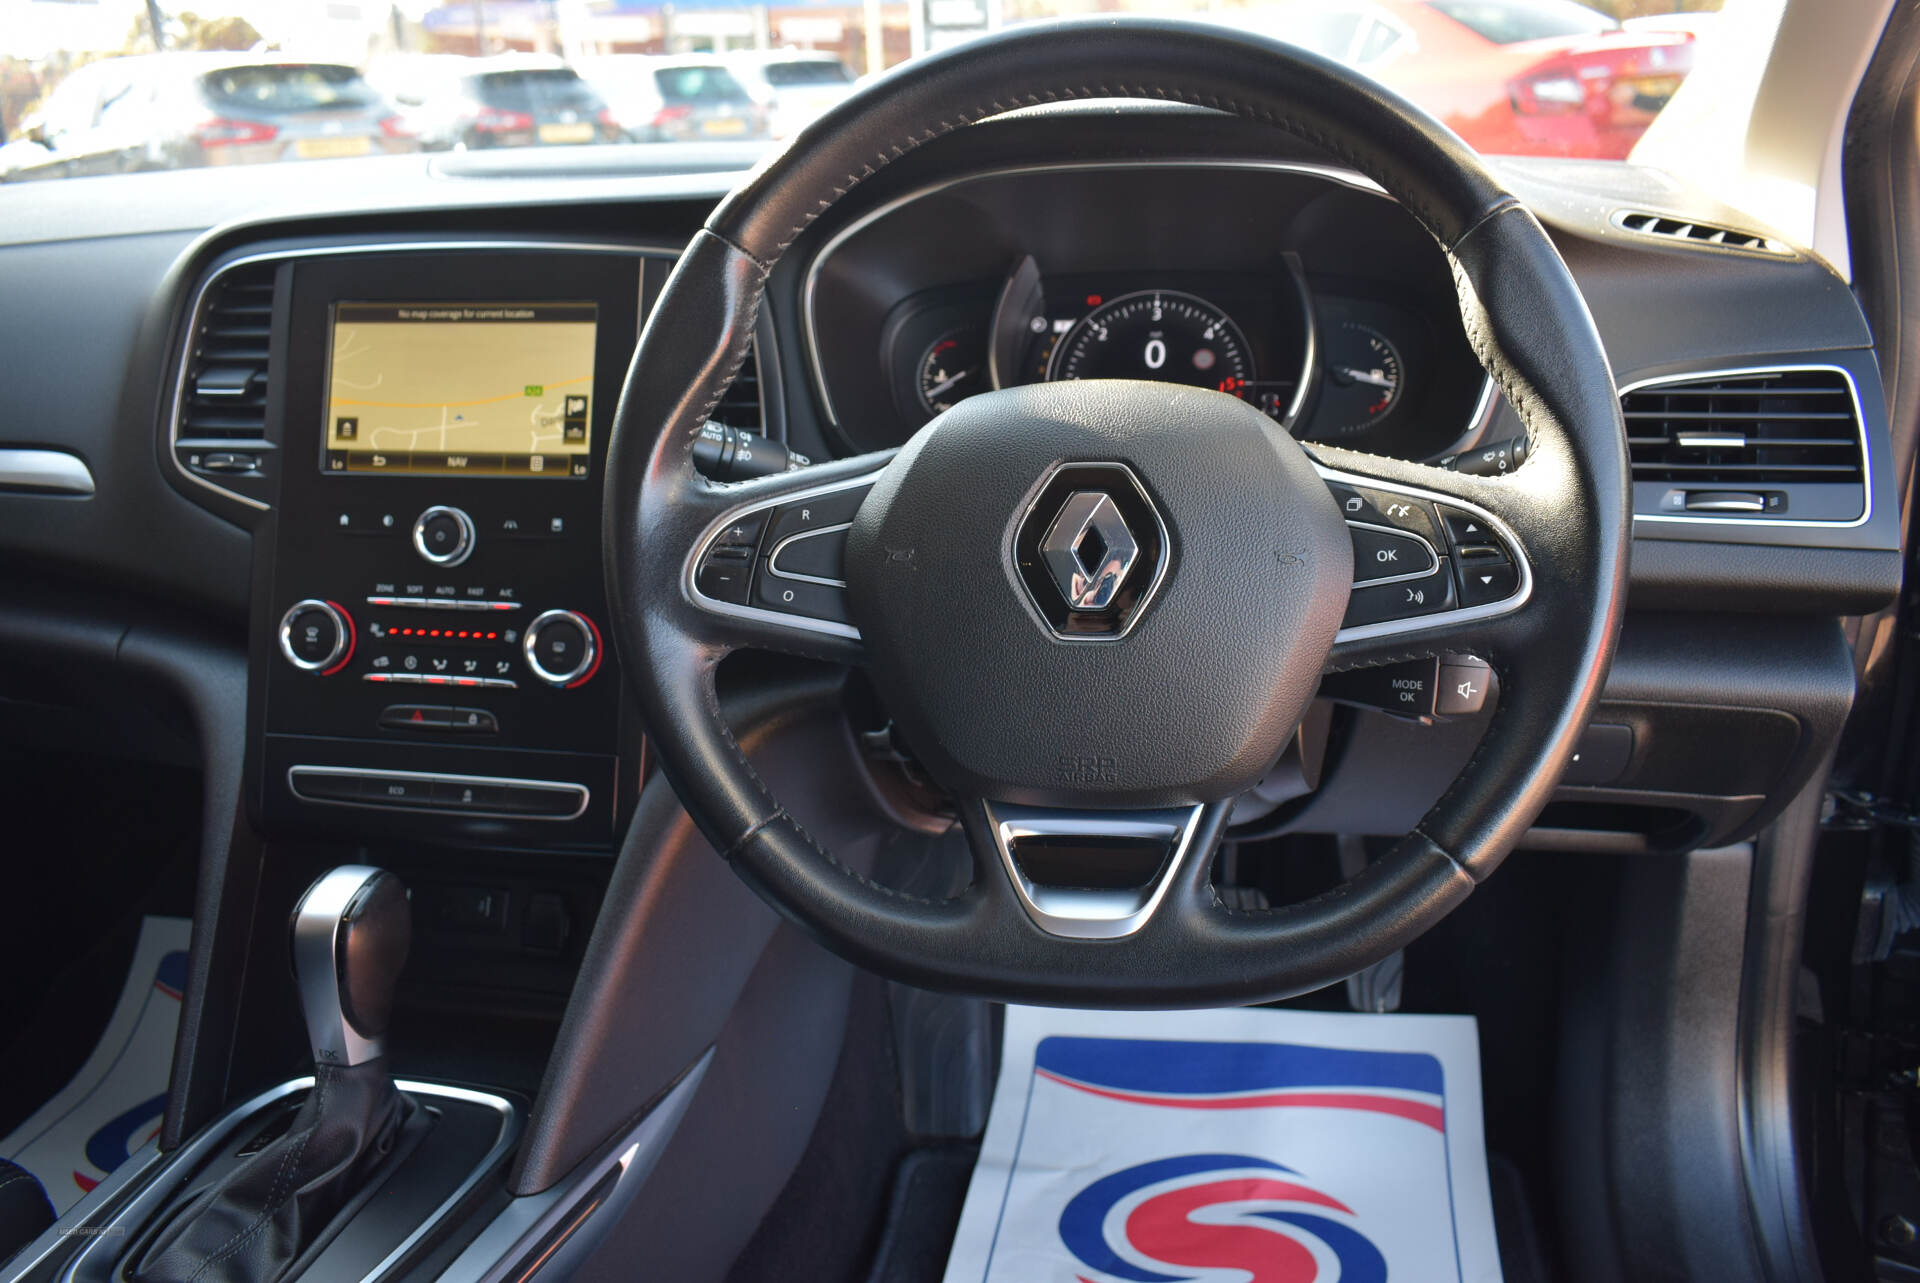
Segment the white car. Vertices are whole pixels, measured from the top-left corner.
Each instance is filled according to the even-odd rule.
[[[722,61],[767,113],[770,131],[774,138],[788,137],[854,92],[856,78],[850,67],[833,53],[786,50],[744,51],[723,55]]]

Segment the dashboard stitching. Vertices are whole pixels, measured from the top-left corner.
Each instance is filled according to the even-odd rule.
[[[776,245],[772,258],[776,261],[807,228],[858,184],[924,144],[973,123],[1023,107],[1035,107],[1066,100],[1110,98],[1148,98],[1210,108],[1274,127],[1319,147],[1352,165],[1358,171],[1372,178],[1369,165],[1343,143],[1289,117],[1228,99],[1157,86],[1070,86],[1023,95],[1011,105],[997,101],[965,110],[957,120],[943,120],[916,137],[910,137],[875,156],[862,173],[847,174],[830,199],[819,201]],[[1438,230],[1439,219],[1420,202],[1375,177],[1413,214],[1444,250],[1451,248]],[[1500,210],[1502,202],[1495,202],[1474,225]]]

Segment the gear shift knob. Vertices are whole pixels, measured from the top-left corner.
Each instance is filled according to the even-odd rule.
[[[292,961],[316,1065],[356,1066],[383,1055],[397,981],[408,955],[411,939],[411,915],[405,888],[396,876],[371,866],[340,866],[323,875],[303,895],[291,917]]]

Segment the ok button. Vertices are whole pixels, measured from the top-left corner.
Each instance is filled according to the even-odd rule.
[[[1349,523],[1349,531],[1353,546],[1354,582],[1358,584],[1429,574],[1439,563],[1431,546],[1419,536],[1372,525]]]

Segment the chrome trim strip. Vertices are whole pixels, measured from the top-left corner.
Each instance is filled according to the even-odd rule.
[[[161,1160],[162,1173],[93,1235],[93,1239],[64,1269],[59,1278],[68,1282],[103,1242],[124,1245],[131,1237],[110,1232],[123,1221],[151,1217],[180,1184],[165,1180],[170,1173],[187,1171],[211,1150],[219,1147],[240,1126],[283,1098],[314,1086],[314,1077],[307,1076],[282,1083],[231,1109],[180,1150],[162,1160],[155,1143],[149,1144],[153,1156],[143,1165],[131,1158],[62,1219],[63,1223],[116,1182],[121,1172],[137,1167],[144,1170]],[[363,1278],[375,1279],[392,1267],[445,1218],[502,1159],[519,1137],[519,1110],[505,1098],[481,1091],[412,1080],[396,1080],[395,1088],[410,1095],[458,1100],[494,1109],[502,1118],[492,1145],[461,1184],[418,1227]],[[21,1280],[65,1237],[59,1222],[41,1237],[54,1236],[54,1243],[30,1260],[11,1277]]]
[[[519,1110],[506,1098],[478,1090],[409,1080],[396,1080],[396,1089],[409,1094],[435,1096],[492,1108],[501,1115],[500,1129],[494,1142],[469,1175],[430,1216],[373,1268],[367,1278],[379,1279],[402,1259],[448,1215],[463,1202],[472,1191],[507,1155],[518,1141],[521,1124]]]
[[[572,782],[504,777],[453,775],[428,772],[329,766],[309,763],[289,766],[286,773],[288,787],[296,799],[305,803],[422,812],[445,816],[481,817],[541,821],[570,821],[585,813],[590,800],[590,791],[587,786]],[[578,800],[578,808],[568,815],[549,815],[520,812],[409,805],[372,800],[320,798],[301,792],[296,781],[297,774],[315,774],[361,778],[414,780],[432,783],[470,784],[485,786],[513,786],[574,794]]]
[[[819,537],[850,529],[852,522],[802,531],[783,538],[770,552],[767,559],[767,571],[777,578],[841,588],[846,588],[846,581],[781,570],[777,563],[781,552],[794,543],[807,539]]]
[[[1615,209],[1609,220],[1614,229],[1660,244],[1778,257],[1794,257],[1795,253],[1791,246],[1758,232],[1731,227],[1717,221],[1697,222],[1689,217],[1645,209],[1623,208]],[[1737,235],[1752,236],[1760,241],[1759,245],[1731,245],[1720,241],[1695,239],[1678,233],[1663,233],[1628,227],[1625,220],[1637,217],[1647,217],[1684,224],[1688,228],[1705,225],[1713,228],[1716,233],[1732,232]]]
[[[189,482],[258,511],[268,511],[271,505],[224,488],[194,473],[181,464],[178,453],[191,357],[206,300],[219,280],[233,270],[260,263],[320,257],[412,252],[495,251],[585,252],[679,259],[685,248],[624,245],[590,242],[499,239],[441,240],[384,241],[361,244],[348,241],[247,253],[219,261],[206,272],[193,292],[187,312],[187,327],[183,342],[174,350],[179,362],[169,414],[168,455],[175,470]],[[637,326],[644,327],[644,314],[637,316]],[[266,232],[269,228],[253,226],[248,230]]]
[[[28,448],[0,448],[0,490],[22,490],[55,494],[90,496],[97,492],[94,480],[85,462],[75,455],[64,451]]]
[[[745,516],[808,499],[849,489],[871,486],[878,480],[881,469],[870,473],[805,489],[730,509],[710,523],[694,543],[684,563],[682,577],[682,592],[694,606],[720,615],[756,621],[856,641],[862,639],[858,629],[848,624],[719,601],[700,592],[697,585],[698,566],[705,553],[723,528]]]
[[[1045,163],[984,169],[929,184],[886,202],[837,231],[808,262],[801,288],[802,340],[814,392],[827,425],[836,427],[840,424],[828,390],[817,338],[816,295],[818,280],[827,260],[856,234],[900,208],[964,184],[997,178],[1039,173],[1180,168],[1269,171],[1314,177],[1391,201],[1395,199],[1377,183],[1352,169],[1306,162],[1195,158]],[[1308,338],[1300,383],[1283,425],[1290,430],[1296,426],[1316,370],[1318,355],[1318,319],[1301,265],[1291,260],[1287,265],[1306,315]],[[1456,453],[1483,432],[1491,419],[1495,388],[1491,374],[1483,374],[1483,390],[1466,428],[1456,443],[1440,453]]]
[[[1355,588],[1381,586],[1429,576],[1438,568],[1440,559],[1432,544],[1419,535],[1413,532],[1371,523],[1348,520],[1346,524],[1350,530],[1358,528],[1410,539],[1420,544],[1429,555],[1429,565],[1419,571],[1388,577],[1361,580],[1357,576],[1351,585]]]
[[[63,1245],[69,1245],[77,1230],[97,1239],[119,1219],[119,1214],[101,1226],[88,1226],[85,1221],[98,1209],[140,1179],[158,1163],[163,1161],[156,1137],[132,1154],[47,1229],[3,1264],[13,1270],[4,1277],[7,1283],[19,1283],[33,1274],[46,1258]]]
[[[1741,526],[1761,528],[1813,528],[1844,529],[1865,526],[1873,514],[1873,481],[1871,444],[1867,435],[1867,423],[1856,380],[1846,367],[1824,363],[1806,363],[1712,369],[1636,380],[1618,388],[1619,397],[1647,388],[1756,375],[1813,372],[1829,372],[1841,374],[1851,398],[1861,458],[1863,509],[1859,517],[1844,521],[1777,518],[1721,517],[1634,513],[1633,522],[1706,526]],[[1722,484],[1716,489],[1737,489],[1741,487]]]
[[[1430,630],[1499,617],[1519,610],[1531,597],[1534,581],[1524,547],[1506,523],[1480,506],[1449,493],[1394,483],[1363,475],[1346,473],[1314,462],[1314,467],[1323,480],[1416,497],[1463,510],[1487,522],[1509,548],[1518,574],[1518,589],[1512,596],[1496,602],[1394,620],[1343,628],[1336,634],[1335,645]]]
[[[640,1120],[546,1190],[512,1198],[437,1277],[440,1283],[491,1283],[540,1277],[568,1278],[588,1251],[604,1238],[605,1227],[618,1220],[651,1172],[698,1091],[715,1053],[711,1046]],[[547,1254],[533,1262],[527,1258],[544,1243]]]
[[[313,1086],[312,1075],[272,1087],[223,1114],[193,1139],[172,1154],[162,1157],[157,1151],[157,1141],[150,1144],[154,1151],[148,1167],[158,1162],[160,1169],[149,1183],[108,1221],[92,1230],[92,1240],[67,1265],[59,1277],[64,1282],[73,1279],[80,1266],[105,1242],[129,1243],[131,1235],[112,1233],[123,1221],[144,1219],[157,1211],[179,1183],[166,1179],[172,1173],[185,1171],[228,1138],[239,1125],[290,1094]],[[87,1203],[85,1199],[52,1227],[47,1233],[64,1236],[61,1224]],[[111,1181],[96,1188],[95,1195]]]
[[[1045,932],[1073,939],[1120,939],[1141,929],[1158,908],[1185,862],[1205,812],[1205,806],[1136,812],[1083,812],[1013,806],[996,807],[983,802],[989,829],[1006,873],[1029,917]],[[1012,851],[1022,837],[1075,836],[1165,840],[1170,850],[1156,879],[1146,887],[1111,891],[1039,886],[1027,879]]]

